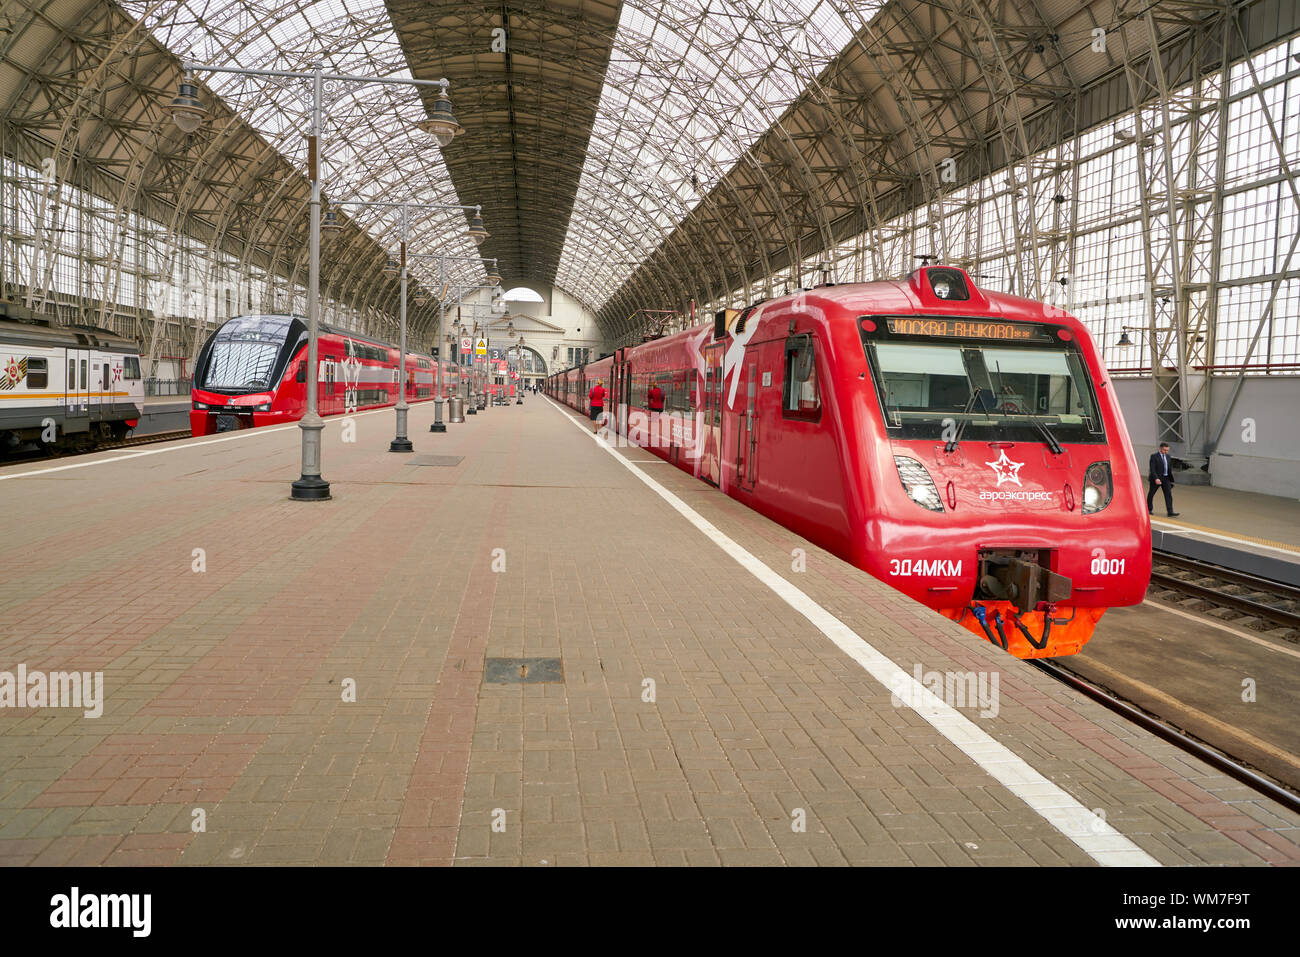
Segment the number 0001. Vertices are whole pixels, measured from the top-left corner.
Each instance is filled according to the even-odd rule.
[[[1125,559],[1116,559],[1094,558],[1091,563],[1091,572],[1095,575],[1115,575],[1124,573],[1125,563]]]

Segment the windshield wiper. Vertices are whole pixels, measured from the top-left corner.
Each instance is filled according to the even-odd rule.
[[[1024,413],[1043,435],[1049,448],[1053,454],[1058,455],[1063,453],[1063,448],[1044,422],[1034,414],[1026,411]]]
[[[1018,414],[1024,414],[1043,436],[1047,445],[1054,455],[1063,454],[1063,449],[1059,442],[1043,421],[1030,411],[1021,409]],[[995,366],[995,371],[998,381],[998,391],[1000,395],[1004,394],[1000,371],[1000,361]]]
[[[961,438],[966,426],[970,420],[970,415],[981,391],[974,387],[962,412],[963,419],[958,425],[954,437],[945,444],[945,452],[950,453],[954,452],[958,449]]]

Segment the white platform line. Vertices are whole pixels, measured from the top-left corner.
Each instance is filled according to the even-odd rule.
[[[182,445],[167,443],[164,447],[89,461],[75,463],[19,473],[0,473],[0,481],[39,476],[52,473],[106,464],[226,442],[298,428],[298,422],[286,425],[242,430],[230,435],[196,442],[179,439],[174,441],[186,443]],[[352,417],[359,417],[389,411],[392,407],[352,413]],[[332,415],[324,420],[327,426],[333,420],[347,418],[346,414]]]
[[[572,424],[604,449],[714,543],[804,617],[886,688],[897,692],[900,699],[989,774],[1102,866],[1159,866],[1159,862],[975,724],[935,695],[797,587],[788,582],[629,460],[571,416],[565,415]]]

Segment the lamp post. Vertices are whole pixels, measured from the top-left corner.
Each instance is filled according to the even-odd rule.
[[[437,378],[435,390],[435,420],[430,427],[430,431],[438,433],[447,431],[442,419],[443,386],[442,375],[442,359],[440,355],[437,370]],[[475,257],[448,256],[444,252],[435,254],[412,254],[411,258],[438,260],[440,269],[440,289],[446,282],[446,263],[455,261],[464,262],[481,262]],[[440,301],[438,335],[441,339],[444,324],[447,296],[441,296]],[[493,270],[488,277],[489,282],[495,278],[499,283],[499,276],[494,269],[500,264],[497,258],[480,260],[485,264],[489,262],[493,264]],[[457,299],[472,289],[488,288],[481,285],[474,287],[457,287]],[[473,231],[473,224],[471,224],[471,238],[474,238]],[[476,238],[475,243],[481,243],[482,238]],[[481,220],[475,214],[481,228]],[[482,237],[487,235],[484,230]]]
[[[468,377],[462,372],[462,380],[465,386],[466,414],[473,414],[486,408],[486,402],[480,406],[479,402],[484,398],[483,393],[479,391],[480,374],[486,363],[486,356],[482,364],[472,348],[467,367]],[[476,310],[488,304],[478,303],[466,303],[474,312],[472,318],[473,325],[470,334],[473,345],[476,347],[480,333],[487,339],[488,327],[478,321]],[[459,287],[457,292],[458,306],[465,292],[481,290],[488,287],[483,286],[469,287]],[[461,325],[461,335],[466,334],[466,327]],[[499,287],[492,287],[499,296]]]
[[[516,405],[524,404],[522,397],[523,391],[524,347],[525,341],[524,337],[520,335],[517,346],[517,384],[516,388],[517,396]]]
[[[481,206],[431,203],[415,203],[408,200],[400,202],[376,201],[340,201],[332,205],[392,209],[400,210],[400,260],[398,265],[400,277],[400,340],[399,363],[399,394],[396,406],[396,436],[390,444],[390,452],[413,452],[413,446],[407,433],[409,407],[406,397],[406,363],[409,214],[411,210],[474,210],[474,216],[466,234],[478,245],[487,237],[481,218]],[[436,428],[431,427],[431,431],[446,431],[441,421],[441,396],[442,380],[440,355],[437,368],[436,405]],[[441,315],[437,338],[442,336]],[[333,224],[335,229],[339,228],[335,217]],[[410,258],[421,258],[411,254]]]
[[[431,116],[417,125],[435,137],[440,147],[445,147],[463,130],[455,121],[447,94],[448,79],[434,81],[373,77],[326,73],[320,63],[313,63],[308,71],[262,70],[184,62],[185,79],[170,105],[173,118],[179,128],[189,133],[197,129],[206,111],[199,97],[192,75],[198,71],[239,75],[310,80],[312,93],[311,124],[308,139],[308,174],[311,188],[307,306],[308,316],[308,362],[307,409],[299,424],[302,434],[301,475],[292,485],[291,498],[300,501],[318,501],[330,498],[330,485],[321,476],[321,433],[325,425],[318,413],[319,370],[318,364],[319,314],[319,290],[322,183],[319,166],[325,80],[341,83],[442,87]]]

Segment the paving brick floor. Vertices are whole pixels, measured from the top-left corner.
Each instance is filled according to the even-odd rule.
[[[0,498],[9,529],[0,546],[0,669],[103,671],[106,692],[101,717],[66,708],[0,708],[0,862],[11,864],[1091,864],[1090,858],[909,709],[592,441],[549,401],[537,397],[429,435],[430,405],[411,409],[416,457],[388,453],[393,411],[358,415],[356,443],[342,443],[339,419],[328,422],[323,457],[334,500],[306,505],[287,500],[298,467],[299,431],[290,427],[55,463],[78,466],[9,480],[49,465],[0,468]],[[964,714],[1162,863],[1282,863],[1300,860],[1300,820],[1063,688],[679,471],[634,448],[624,454],[904,668],[997,672],[1001,695],[997,718]],[[485,658],[561,658],[563,681],[544,684],[485,683]],[[463,457],[455,466],[416,464],[432,454]],[[807,571],[790,571],[795,547],[807,550]]]

